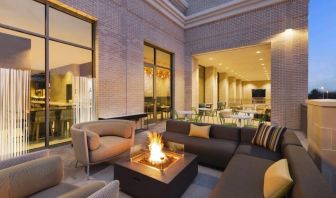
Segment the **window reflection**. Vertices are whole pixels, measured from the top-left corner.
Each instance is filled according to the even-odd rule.
[[[35,1],[29,0],[23,0],[19,1],[13,0],[0,0],[0,23],[14,27],[19,28],[40,34],[44,34],[45,28],[44,24],[45,13],[44,11],[46,7],[42,4]]]
[[[82,20],[52,8],[50,8],[49,11],[49,18],[50,16],[49,24],[49,28],[50,36],[54,38],[65,40],[74,43],[88,47],[92,47],[92,24],[88,22]]]
[[[44,43],[44,39],[0,28],[0,46],[9,46],[0,48],[0,70],[8,69],[8,71],[13,74],[18,74],[19,71],[29,71],[30,77],[25,81],[18,75],[10,80],[11,84],[9,88],[20,84],[22,90],[20,90],[21,97],[17,94],[17,99],[10,102],[15,102],[15,106],[19,107],[22,105],[19,98],[26,97],[21,101],[30,101],[27,106],[27,109],[22,109],[27,115],[27,117],[23,116],[23,119],[20,119],[21,126],[27,126],[29,146],[31,148],[43,147],[45,139],[45,67],[44,63],[45,59]],[[0,93],[0,103],[4,102],[4,98],[10,96],[10,90],[8,90]],[[24,86],[30,87],[29,93],[24,93]],[[5,77],[9,80],[8,72],[7,75],[4,74],[0,77],[3,81]],[[21,84],[27,81],[28,85]],[[0,108],[0,112],[4,110]]]
[[[49,116],[50,124],[50,136],[51,144],[55,144],[70,140],[70,128],[72,124],[91,120],[93,115],[93,90],[92,67],[92,58],[91,51],[56,42],[50,42],[50,100],[49,104],[50,108]]]

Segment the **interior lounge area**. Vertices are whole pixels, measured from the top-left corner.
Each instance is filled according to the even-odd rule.
[[[213,123],[222,124],[232,124],[236,125],[240,123],[251,126],[257,127],[260,122],[270,122],[271,118],[271,61],[270,44],[261,44],[257,45],[211,52],[194,55],[193,59],[198,65],[197,73],[199,78],[194,80],[198,87],[198,104],[197,108],[201,110],[201,115],[205,110],[205,116],[212,116]],[[214,120],[213,116],[216,116]]]
[[[329,1],[327,6],[316,0],[101,0],[0,0],[0,198],[226,198],[336,198],[336,99],[328,99],[335,94],[324,90],[332,90],[336,77],[333,73],[334,58],[324,60],[327,51],[336,51],[315,46],[323,43],[318,36],[331,28],[320,28],[326,24],[331,24],[329,17],[323,15],[325,10],[336,19],[336,2]],[[309,95],[310,84],[319,85],[324,83],[320,90],[313,89]],[[315,71],[317,66],[325,73],[323,77]],[[328,44],[334,40],[328,36]],[[324,53],[316,55],[319,50]]]

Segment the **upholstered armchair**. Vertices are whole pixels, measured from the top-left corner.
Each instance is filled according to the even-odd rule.
[[[74,125],[71,128],[71,133],[72,141],[77,161],[76,166],[78,162],[87,168],[87,174],[89,177],[89,169],[90,165],[99,163],[110,160],[114,157],[119,155],[127,151],[132,147],[134,143],[135,129],[135,122],[131,121],[123,120],[108,120],[87,122]]]

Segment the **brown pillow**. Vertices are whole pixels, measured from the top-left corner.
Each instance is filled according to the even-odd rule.
[[[204,139],[209,139],[209,135],[211,126],[210,125],[204,126],[200,126],[192,124],[190,126],[189,136],[195,137],[206,138]]]

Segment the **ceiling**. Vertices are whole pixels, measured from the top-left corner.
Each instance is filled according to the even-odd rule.
[[[198,64],[202,66],[209,67],[213,66],[216,67],[218,72],[222,73],[226,73],[230,76],[232,76],[243,81],[259,81],[270,80],[271,76],[271,48],[270,44],[261,44],[263,45],[258,45],[232,49],[212,52],[208,53],[200,54],[193,56],[198,60]]]

